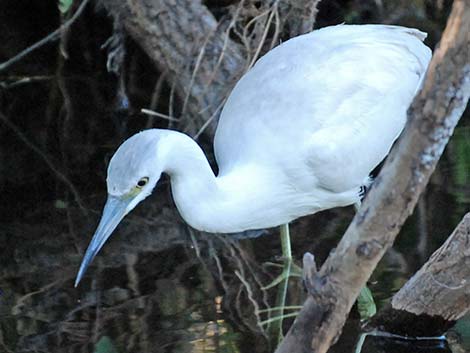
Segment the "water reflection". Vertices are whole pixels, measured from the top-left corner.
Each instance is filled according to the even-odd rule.
[[[362,348],[362,352],[373,353],[392,353],[390,352],[399,353],[452,353],[447,344],[446,341],[433,340],[423,341],[411,341],[396,339],[387,339],[371,336],[367,336],[367,337]]]

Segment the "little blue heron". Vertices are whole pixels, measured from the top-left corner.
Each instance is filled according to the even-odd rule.
[[[79,283],[87,267],[124,216],[151,193],[163,173],[170,175],[173,198],[182,217],[191,227],[207,232],[232,233],[284,225],[297,218],[331,208],[360,203],[361,189],[370,182],[369,174],[386,156],[406,123],[407,110],[423,79],[432,53],[422,42],[427,35],[415,29],[382,25],[338,25],[321,29],[289,40],[268,52],[238,82],[228,98],[220,117],[214,143],[219,173],[215,176],[202,150],[194,140],[180,132],[161,129],[145,130],[127,139],[118,149],[109,163],[107,181],[108,198],[99,224],[82,262],[75,285]],[[288,233],[285,226],[281,232],[284,252],[290,252]]]

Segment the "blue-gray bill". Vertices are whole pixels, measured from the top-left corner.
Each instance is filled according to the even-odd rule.
[[[109,196],[103,210],[102,216],[94,235],[88,247],[85,255],[83,259],[75,281],[75,287],[78,285],[84,274],[87,268],[106,241],[110,236],[119,223],[127,213],[127,206],[132,200],[132,198],[123,199],[111,196]]]

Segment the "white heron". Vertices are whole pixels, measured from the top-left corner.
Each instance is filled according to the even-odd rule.
[[[405,125],[407,110],[423,79],[432,53],[422,42],[427,35],[415,29],[382,25],[339,25],[325,28],[288,40],[267,53],[238,82],[228,98],[220,117],[214,141],[215,154],[219,170],[217,177],[213,172],[202,150],[194,140],[180,132],[161,129],[145,130],[127,139],[118,149],[109,163],[107,181],[108,198],[99,224],[82,262],[75,284],[79,283],[87,267],[124,216],[151,193],[163,173],[170,175],[173,198],[180,214],[190,226],[206,232],[231,233],[284,225],[295,219],[326,209],[360,203],[361,188],[369,183],[369,174],[384,158]],[[286,244],[286,232],[282,232]]]

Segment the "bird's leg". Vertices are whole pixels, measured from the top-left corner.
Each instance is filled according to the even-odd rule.
[[[297,265],[293,264],[291,248],[289,228],[289,224],[285,224],[280,226],[280,233],[283,265],[282,263],[282,273],[277,277],[270,283],[262,289],[269,289],[275,287],[283,282],[287,282],[288,278],[292,276],[301,277],[301,269]],[[271,264],[277,267],[281,267],[276,264]]]
[[[292,255],[290,239],[289,225],[288,224],[284,224],[280,226],[280,232],[281,244],[283,259],[286,260],[286,259],[290,261],[292,260]]]
[[[364,181],[364,184],[359,187],[359,199],[358,203],[355,204],[356,211],[358,210],[360,206],[366,195],[370,189],[374,179],[370,174]]]
[[[291,247],[290,237],[289,224],[285,224],[280,226],[280,232],[281,244],[282,254],[284,262],[290,262],[290,267],[288,276],[302,277],[302,268],[301,268],[293,262]]]
[[[268,289],[273,287],[279,285],[277,293],[275,307],[279,309],[271,313],[272,317],[277,318],[268,329],[270,339],[273,345],[277,347],[283,337],[282,325],[283,321],[284,309],[286,303],[288,283],[289,278],[291,274],[292,258],[290,239],[289,228],[288,224],[280,225],[280,233],[283,262],[283,266],[282,273],[268,285],[262,289]]]
[[[270,289],[278,285],[275,306],[276,310],[273,310],[270,315],[272,322],[267,330],[271,341],[276,347],[279,344],[283,337],[282,325],[285,314],[285,309],[287,296],[288,282],[290,277],[294,276],[301,277],[302,269],[293,263],[291,248],[289,228],[288,224],[280,225],[280,233],[283,263],[281,274],[265,287],[262,289]],[[292,316],[292,313],[287,315]]]

